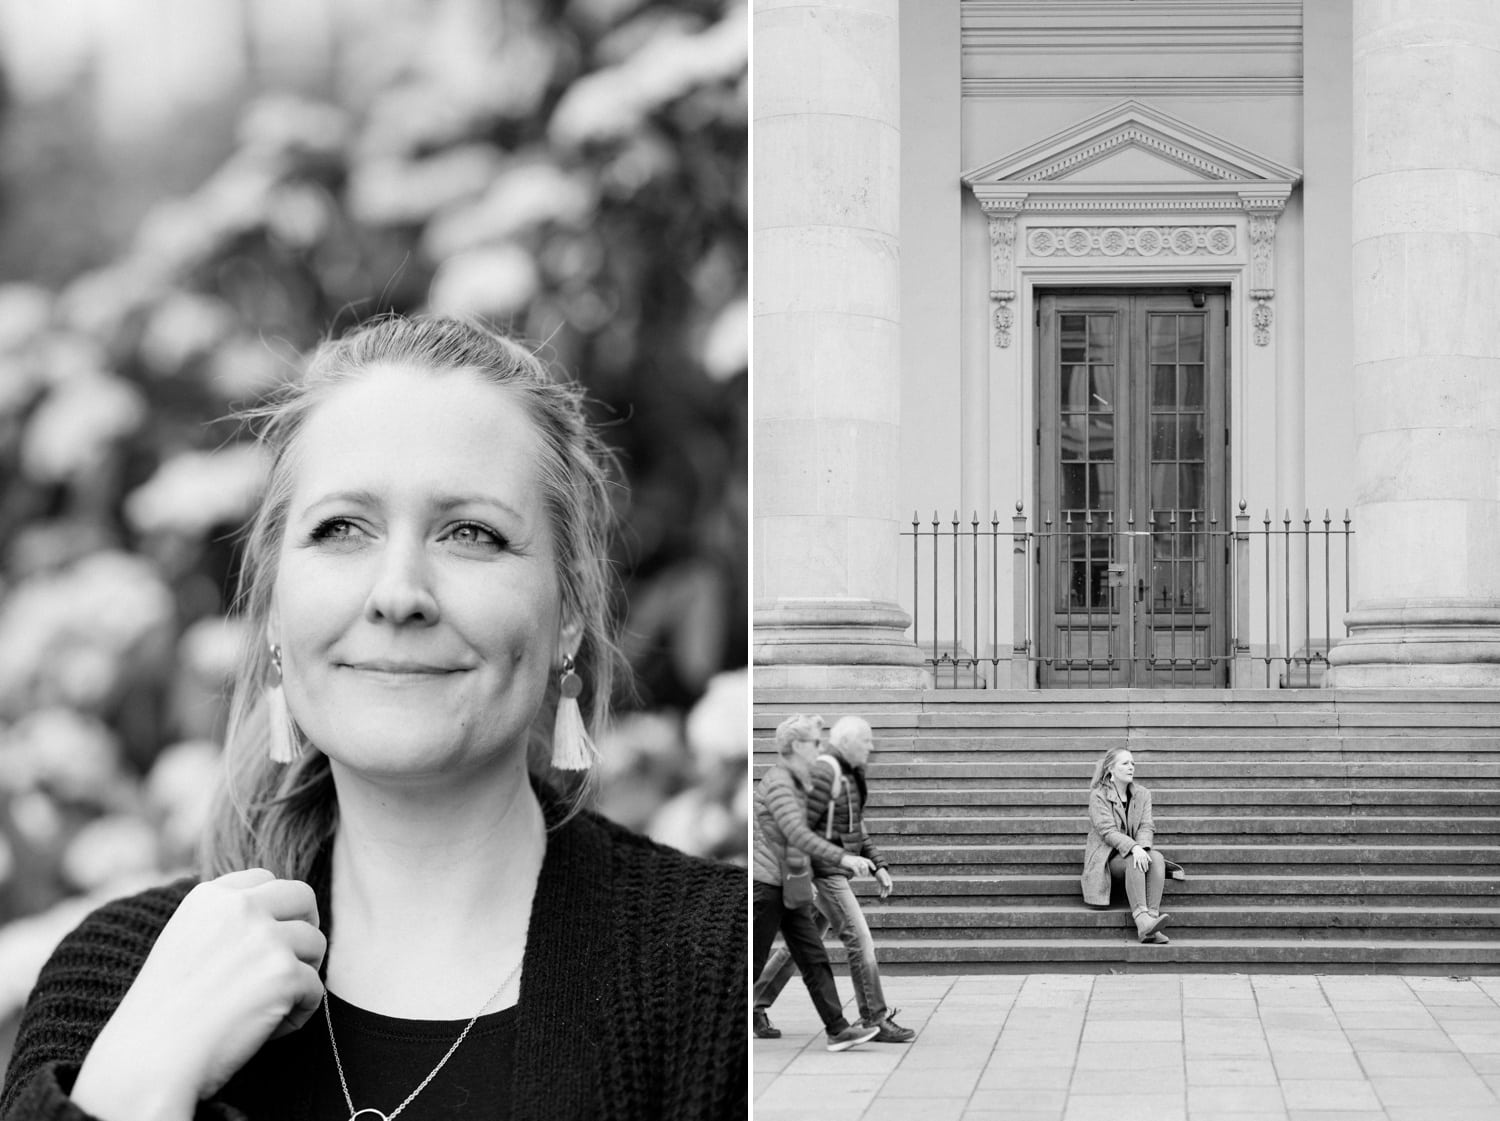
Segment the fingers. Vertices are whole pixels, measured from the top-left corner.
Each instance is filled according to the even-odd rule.
[[[273,879],[249,887],[248,894],[272,917],[281,921],[302,920],[316,926],[320,925],[315,892],[309,885],[301,881]]]
[[[320,967],[327,948],[327,940],[320,930],[306,922],[300,921],[292,921],[279,924],[279,930],[292,952],[299,961],[316,970]]]
[[[325,989],[315,967],[303,964],[296,974],[296,991],[291,1007],[272,1035],[273,1039],[298,1030],[317,1013],[324,999]]]
[[[261,868],[253,868],[227,873],[209,882],[226,888],[239,889],[251,888],[274,880],[276,876],[268,870]]]

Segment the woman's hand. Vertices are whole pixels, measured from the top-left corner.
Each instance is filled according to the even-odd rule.
[[[1150,856],[1148,852],[1140,846],[1136,846],[1131,851],[1130,856],[1136,869],[1144,872],[1150,867]]]
[[[312,888],[300,881],[280,880],[262,868],[231,873],[192,888],[163,929],[137,977],[89,1051],[74,1084],[72,1099],[81,1109],[107,1121],[192,1117],[198,1102],[220,1089],[270,1038],[296,1030],[316,1012],[324,993],[318,970],[326,949]]]
[[[841,865],[855,877],[871,875],[874,869],[873,862],[863,857],[854,854],[846,853],[840,860]]]

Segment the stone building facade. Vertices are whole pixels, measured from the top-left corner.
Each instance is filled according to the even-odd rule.
[[[755,663],[758,689],[912,687],[938,682],[1005,688],[1064,686],[1492,686],[1500,683],[1500,165],[1500,7],[1472,0],[754,0],[754,173]]]

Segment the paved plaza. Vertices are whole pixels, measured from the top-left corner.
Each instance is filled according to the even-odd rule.
[[[840,1054],[827,1053],[820,1026],[800,982],[793,982],[771,1012],[783,1038],[754,1041],[754,1121],[1346,1121],[1500,1121],[1500,978],[1370,976],[1149,974],[1036,976],[887,976],[887,997],[902,1008],[897,1020],[920,1033],[912,1045],[867,1045]]]

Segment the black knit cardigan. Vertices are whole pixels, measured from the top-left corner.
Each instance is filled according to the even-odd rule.
[[[517,1015],[512,1115],[529,1119],[617,1119],[621,1121],[703,1121],[742,1118],[748,1115],[745,926],[747,884],[744,870],[691,857],[647,840],[593,814],[583,813],[550,832],[529,929]],[[43,969],[26,1007],[0,1101],[0,1121],[84,1121],[88,1116],[66,1096],[89,1047],[130,986],[160,931],[195,881],[187,879],[103,906],[66,938]],[[257,1121],[211,1098],[197,1109],[197,1121]],[[561,810],[543,798],[550,826]]]

